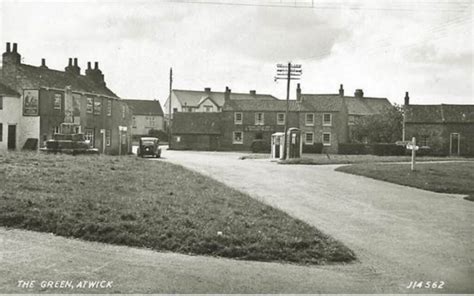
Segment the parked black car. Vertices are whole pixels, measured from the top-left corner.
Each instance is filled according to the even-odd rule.
[[[139,141],[139,146],[137,151],[137,155],[140,157],[151,156],[158,158],[161,156],[161,150],[159,147],[159,140],[158,138],[150,137],[141,137]]]

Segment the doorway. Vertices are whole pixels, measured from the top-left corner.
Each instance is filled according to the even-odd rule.
[[[460,134],[458,133],[451,133],[450,136],[450,155],[460,156]]]
[[[16,150],[16,125],[8,125],[8,135],[7,146],[8,150]]]

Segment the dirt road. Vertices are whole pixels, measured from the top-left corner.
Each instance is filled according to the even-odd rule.
[[[430,192],[334,171],[335,166],[321,166],[281,165],[265,160],[239,160],[237,153],[223,153],[166,151],[166,160],[201,172],[295,216],[340,240],[354,250],[360,259],[361,272],[369,270],[366,281],[380,288],[384,287],[393,292],[414,292],[405,288],[412,281],[445,282],[443,291],[422,288],[420,292],[474,292],[474,269],[473,265],[474,253],[473,239],[474,235],[474,203],[463,200],[460,196]]]

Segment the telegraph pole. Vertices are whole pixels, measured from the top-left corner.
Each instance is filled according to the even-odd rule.
[[[169,106],[168,125],[168,148],[170,148],[171,144],[171,125],[172,107],[172,89],[173,75],[172,68],[170,68],[169,79]]]
[[[287,141],[288,141],[287,137],[288,123],[289,103],[290,81],[293,80],[299,80],[302,73],[301,65],[297,64],[292,65],[290,61],[287,65],[281,64],[277,64],[277,76],[275,76],[275,81],[280,80],[287,80],[287,84],[286,107],[285,115],[284,136],[284,144],[283,159],[287,159]]]

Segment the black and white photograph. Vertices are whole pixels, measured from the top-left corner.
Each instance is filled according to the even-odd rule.
[[[467,0],[0,0],[0,285],[0,294],[315,294],[474,294],[474,1]]]

